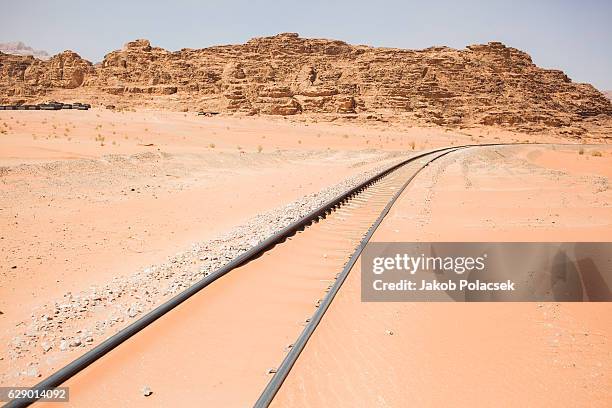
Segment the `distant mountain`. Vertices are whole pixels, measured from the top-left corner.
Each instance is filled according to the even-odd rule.
[[[0,54],[0,103],[24,103],[46,97],[56,90],[63,90],[62,98],[73,88],[75,100],[87,93],[118,107],[156,106],[165,109],[210,111],[228,113],[286,115],[351,115],[354,119],[392,117],[412,122],[457,127],[478,125],[501,126],[524,132],[557,131],[563,135],[575,137],[588,133],[593,135],[599,122],[607,126],[600,131],[608,135],[612,124],[612,102],[592,85],[572,82],[562,71],[537,67],[527,53],[498,42],[468,46],[461,50],[438,46],[420,50],[391,49],[348,44],[337,40],[303,38],[294,33],[284,33],[275,36],[251,39],[245,44],[218,46],[201,49],[184,49],[174,52],[152,46],[145,38],[129,42],[121,49],[107,53],[101,65],[95,65],[71,51],[65,51],[45,61],[14,55]]]
[[[42,50],[36,50],[20,41],[12,42],[0,43],[0,52],[14,55],[29,56],[30,55],[42,60],[47,60],[51,57],[46,51]]]

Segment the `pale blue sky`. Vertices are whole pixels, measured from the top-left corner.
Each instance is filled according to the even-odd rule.
[[[287,32],[298,32],[301,36],[339,39],[354,44],[408,48],[423,48],[434,45],[446,45],[460,49],[470,44],[497,41],[527,51],[539,66],[562,69],[575,81],[591,83],[601,89],[612,89],[612,0],[452,1],[383,1],[322,1],[318,0],[298,1],[154,1],[102,0],[98,1],[58,0],[0,0],[0,42],[20,40],[35,48],[54,53],[70,48],[85,58],[97,62],[109,51],[120,48],[125,42],[138,38],[148,38],[154,45],[173,50],[246,42],[249,38]]]

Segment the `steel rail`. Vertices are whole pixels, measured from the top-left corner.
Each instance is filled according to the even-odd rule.
[[[405,189],[416,176],[424,169],[436,160],[448,154],[472,146],[459,146],[448,150],[430,159],[414,172],[411,176],[395,194],[384,208],[379,216],[369,229],[367,233],[362,240],[341,272],[330,290],[324,298],[317,309],[284,359],[254,405],[254,408],[267,408],[281,387],[305,346],[319,324],[350,272],[366,245],[393,205]]]
[[[155,321],[203,289],[232,270],[256,258],[260,255],[325,215],[359,192],[401,167],[429,155],[442,152],[446,154],[461,148],[470,147],[464,146],[439,148],[415,155],[378,173],[355,187],[329,201],[300,219],[290,224],[240,255],[209,275],[160,305],[84,354],[71,362],[29,389],[37,391],[34,395],[40,395],[42,391],[59,386],[111,351]],[[7,403],[3,408],[20,408],[29,406],[36,402],[38,398],[33,399],[13,400]],[[326,310],[330,303],[326,303],[324,308],[318,310]],[[390,204],[397,199],[397,193]],[[388,204],[386,211],[390,208]],[[291,355],[295,352],[293,348]]]

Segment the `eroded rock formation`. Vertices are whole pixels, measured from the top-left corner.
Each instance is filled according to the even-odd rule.
[[[340,41],[300,38],[297,34],[287,33],[271,37],[255,38],[242,45],[219,46],[202,49],[184,49],[174,52],[152,46],[146,39],[127,43],[123,49],[111,52],[96,67],[69,50],[44,61],[29,57],[0,54],[0,99],[4,102],[28,101],[47,96],[55,90],[75,88],[109,98],[118,106],[162,105],[172,109],[186,108],[255,114],[293,115],[302,114],[359,114],[398,115],[408,120],[450,126],[477,124],[506,126],[529,131],[550,127],[578,129],[584,121],[609,120],[612,116],[612,105],[604,95],[589,84],[573,83],[562,71],[538,68],[526,53],[497,42],[469,46],[462,50],[441,47],[413,50],[353,46]]]

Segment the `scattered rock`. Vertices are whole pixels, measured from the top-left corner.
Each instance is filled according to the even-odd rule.
[[[146,386],[142,388],[142,392],[143,396],[147,397],[153,394],[153,393],[150,387],[148,386]]]
[[[17,358],[26,356],[29,350],[53,346],[53,338],[60,343],[56,346],[61,352],[93,343],[97,338],[106,336],[108,328],[115,326],[150,310],[164,297],[185,289],[251,248],[255,242],[260,242],[345,191],[353,187],[380,170],[381,167],[348,179],[317,193],[305,196],[293,202],[257,216],[246,223],[209,241],[193,244],[191,248],[176,254],[163,263],[150,266],[131,275],[115,278],[103,285],[78,293],[65,292],[64,296],[47,305],[40,306],[32,313],[30,323],[19,322],[16,326],[21,332],[12,338],[7,355]],[[101,316],[88,327],[84,327],[82,321],[91,317]],[[111,315],[95,315],[99,311],[106,311],[112,309]]]
[[[37,367],[33,365],[31,366],[29,366],[26,370],[26,375],[29,377],[41,377],[41,375]]]

